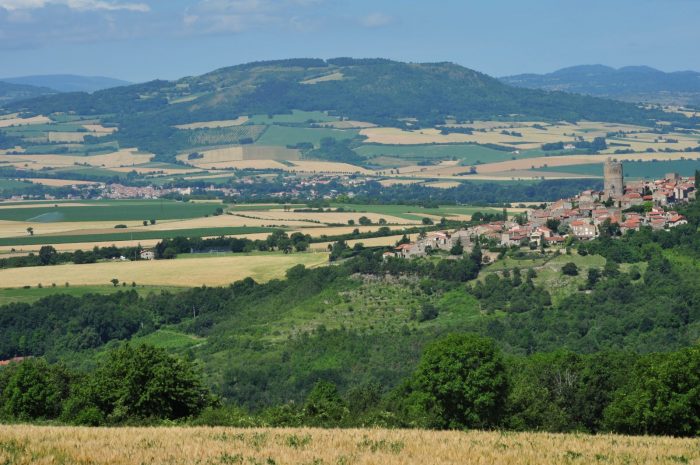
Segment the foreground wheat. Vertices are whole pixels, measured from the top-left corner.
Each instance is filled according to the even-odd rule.
[[[186,465],[201,464],[288,465],[451,464],[546,465],[565,464],[663,464],[700,463],[700,441],[695,439],[680,439],[656,437],[593,436],[526,433],[444,432],[369,429],[363,430],[182,428],[122,428],[118,429],[22,426],[0,426],[0,464],[24,465],[29,464],[97,464],[130,465],[153,464]]]

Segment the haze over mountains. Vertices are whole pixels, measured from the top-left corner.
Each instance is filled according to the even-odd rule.
[[[281,114],[294,110],[327,111],[342,117],[395,127],[433,127],[450,121],[520,117],[535,120],[581,120],[636,123],[648,123],[661,117],[661,113],[605,99],[560,92],[550,92],[513,87],[485,74],[451,63],[406,63],[382,59],[337,58],[333,59],[294,59],[252,63],[223,68],[201,76],[189,77],[174,81],[156,81],[88,93],[58,94],[6,105],[7,110],[44,114],[70,111],[83,115],[109,115],[109,123],[119,124],[120,130],[116,135],[122,146],[138,147],[169,159],[177,149],[175,125],[203,121],[230,119],[255,114]]]
[[[100,90],[132,84],[130,82],[112,78],[99,76],[62,75],[40,75],[5,78],[0,78],[0,105],[5,103],[64,92],[86,92],[91,93]]]
[[[548,74],[523,74],[504,77],[500,79],[507,84],[526,88],[569,92],[609,98],[632,102],[643,102],[664,104],[700,106],[700,73],[693,71],[664,72],[647,66],[630,66],[617,69],[601,65],[584,65],[565,68]]]

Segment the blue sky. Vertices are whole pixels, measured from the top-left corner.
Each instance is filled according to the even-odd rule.
[[[170,79],[207,72],[217,68],[250,61],[294,57],[383,57],[409,61],[450,61],[497,76],[527,72],[548,72],[565,66],[599,63],[612,66],[649,65],[668,71],[689,69],[700,70],[700,0],[435,0],[431,1],[363,0],[0,0],[0,76],[65,73],[112,76],[137,82],[158,78]]]

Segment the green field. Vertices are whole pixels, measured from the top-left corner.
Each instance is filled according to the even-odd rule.
[[[7,179],[0,179],[0,191],[4,190],[15,189],[20,189],[30,187],[33,185],[31,183]]]
[[[31,236],[0,238],[0,246],[31,245],[45,245],[90,242],[99,242],[160,239],[179,237],[215,237],[227,235],[235,235],[261,233],[271,231],[272,229],[260,227],[221,227],[219,228],[203,228],[172,230],[137,231],[133,232],[128,231],[103,234],[68,235],[56,236]]]
[[[293,110],[292,114],[279,114],[270,116],[266,115],[253,115],[249,120],[250,123],[255,124],[267,124],[269,125],[278,123],[281,124],[298,124],[305,123],[310,120],[317,122],[327,122],[338,121],[337,117],[328,116],[326,113],[318,111],[307,111]]]
[[[486,207],[458,206],[442,206],[438,208],[425,208],[417,206],[395,205],[370,205],[348,204],[332,204],[333,207],[338,208],[342,207],[347,211],[355,211],[365,213],[374,213],[394,216],[410,220],[420,220],[427,215],[437,216],[462,215],[471,215],[477,211],[484,212],[499,212],[502,210]]]
[[[48,286],[41,288],[36,287],[28,288],[18,288],[0,289],[0,305],[4,305],[17,302],[30,303],[51,295],[60,294],[64,294],[77,297],[89,294],[109,294],[132,289],[143,296],[153,293],[160,293],[161,291],[178,292],[185,288],[170,286],[138,286],[134,288],[128,287],[115,287],[110,285],[102,286],[77,286],[65,287],[65,283],[56,283],[56,287]]]
[[[669,161],[647,161],[643,162],[635,161],[623,161],[623,167],[625,178],[644,179],[658,179],[663,177],[667,173],[675,172],[683,176],[694,176],[695,170],[700,169],[700,160],[673,160]],[[585,175],[603,176],[603,164],[586,164],[582,165],[559,166],[555,167],[539,168],[536,171],[558,172],[571,173]]]
[[[304,142],[309,142],[316,146],[320,145],[320,141],[325,138],[333,138],[339,140],[354,138],[360,132],[356,130],[348,130],[321,128],[308,128],[300,127],[278,126],[274,125],[269,127],[267,131],[257,140],[256,145],[267,146],[284,146],[293,145]]]
[[[420,145],[391,145],[365,144],[354,150],[360,155],[370,159],[378,157],[386,157],[415,162],[423,160],[462,160],[462,164],[475,164],[510,160],[514,157],[510,152],[497,150],[474,144],[452,144],[440,145],[436,144]],[[522,153],[519,157],[523,157]]]
[[[60,207],[49,206],[42,208],[10,208],[0,210],[0,220],[38,222],[69,222],[92,221],[112,221],[185,219],[201,217],[212,214],[221,204],[189,203],[162,200],[120,200],[118,201],[104,201],[80,202],[90,204],[89,206],[73,207]]]

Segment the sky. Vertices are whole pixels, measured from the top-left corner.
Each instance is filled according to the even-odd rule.
[[[108,76],[138,82],[156,79],[175,79],[245,62],[296,57],[378,57],[417,62],[449,61],[496,76],[530,72],[541,73],[579,64],[603,64],[611,66],[648,65],[667,71],[700,70],[700,0],[300,0],[0,0],[0,78],[38,74],[75,74]]]

